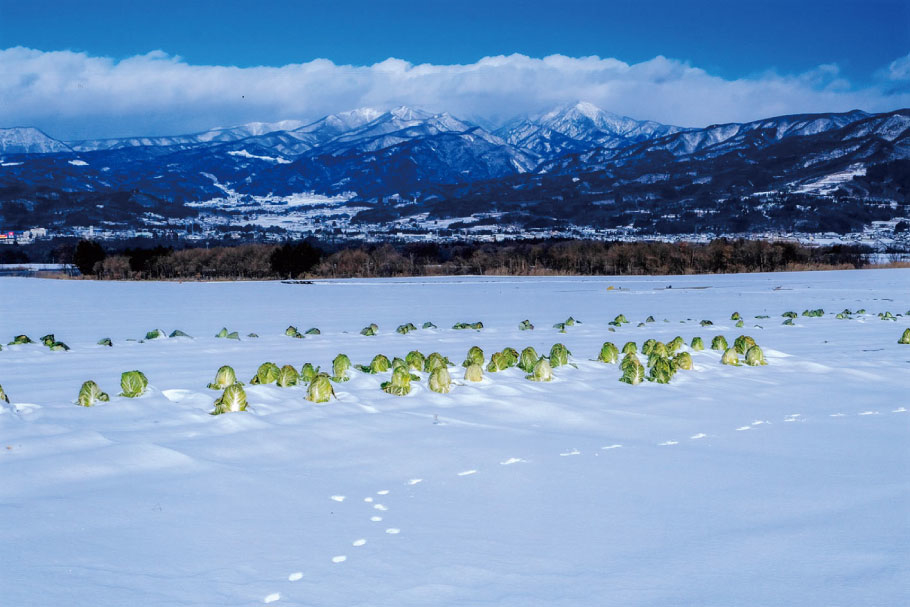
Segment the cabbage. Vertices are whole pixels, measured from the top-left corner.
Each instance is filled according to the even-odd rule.
[[[299,332],[297,328],[293,326],[288,326],[285,332],[285,335],[290,337],[297,338],[303,338],[303,335]]]
[[[527,319],[524,320],[520,322],[518,328],[523,331],[526,330],[532,330],[534,329],[534,325],[530,323],[531,322]]]
[[[573,326],[576,324],[582,324],[582,322],[575,319],[571,316],[565,321],[565,326]]]
[[[426,359],[422,353],[417,350],[413,350],[406,355],[405,360],[408,364],[409,368],[418,371],[423,371],[426,363]]]
[[[214,382],[208,384],[208,388],[211,389],[222,390],[233,384],[238,383],[236,379],[236,375],[232,367],[224,365],[218,369]]]
[[[333,361],[333,372],[332,381],[339,382],[344,382],[349,380],[350,378],[347,373],[351,367],[351,363],[349,357],[343,353],[339,353]]]
[[[113,346],[112,340],[109,338],[103,338],[96,343],[99,345],[111,347]]]
[[[10,402],[9,398],[3,389],[1,385],[0,388],[0,401],[8,403]]]
[[[120,396],[132,398],[139,397],[145,392],[148,385],[148,381],[146,377],[141,371],[135,370],[121,373],[121,387],[122,391]]]
[[[422,329],[434,329],[438,327],[433,323],[429,321],[428,321],[424,323],[423,322]]]
[[[669,357],[670,353],[668,346],[662,342],[656,341],[652,347],[650,352],[646,354],[650,356],[657,356],[665,358]],[[641,353],[645,354],[644,349]]]
[[[314,368],[312,363],[306,362],[302,367],[301,371],[299,375],[299,383],[310,383],[316,377],[319,372],[319,368]]]
[[[152,340],[166,337],[165,333],[159,329],[155,329],[146,333],[145,340]]]
[[[503,352],[496,352],[491,356],[491,360],[486,368],[487,372],[498,372],[509,368],[508,358]]]
[[[249,338],[259,338],[259,335],[255,333],[250,333],[246,336]]]
[[[565,323],[557,323],[553,325],[553,328],[558,328],[560,333],[566,333],[565,329],[566,327]]]
[[[217,338],[227,338],[229,334],[227,328],[223,328],[214,336]]]
[[[294,367],[290,365],[285,365],[280,369],[277,381],[277,385],[283,388],[295,386],[299,380],[299,375]]]
[[[735,323],[735,327],[740,328],[742,328],[744,325],[744,321],[742,320],[740,320]]]
[[[318,373],[310,382],[308,386],[306,399],[312,402],[319,403],[329,402],[331,397],[335,396],[333,388],[327,375],[323,373]]]
[[[654,347],[657,342],[658,341],[652,338],[648,338],[643,344],[641,350],[642,354],[646,355],[650,355]]]
[[[169,336],[169,338],[184,337],[190,338],[191,336],[182,331],[178,329],[172,332]]]
[[[797,314],[793,311],[789,311],[784,313],[781,316],[785,318],[793,319],[797,318]]]
[[[889,311],[886,311],[886,312],[878,314],[878,318],[882,320],[888,320],[895,321],[897,320],[895,316]]]
[[[752,366],[767,365],[767,364],[760,346],[754,345],[749,347],[745,354],[745,360],[746,364]]]
[[[642,322],[639,322],[637,326],[639,328],[641,328],[646,327],[646,323]]]
[[[656,361],[650,365],[648,380],[656,383],[663,384],[669,383],[674,373],[674,370],[669,360],[665,358],[658,357]]]
[[[18,335],[7,345],[22,345],[34,343],[28,336],[24,335]]]
[[[271,362],[266,362],[259,367],[255,376],[250,381],[251,384],[256,385],[264,385],[273,383],[277,381],[280,370],[277,365]]]
[[[786,320],[782,322],[782,325],[790,326],[794,326],[795,324],[792,318],[787,318]]]
[[[903,333],[901,337],[898,341],[899,344],[903,344],[905,345],[910,344],[910,328],[907,328]]]
[[[477,346],[472,346],[469,350],[467,356],[465,360],[462,364],[463,367],[467,367],[473,364],[479,365],[483,365],[485,359],[484,354],[482,349]]]
[[[381,385],[382,390],[390,394],[398,396],[404,396],[410,393],[411,389],[411,376],[407,369],[402,367],[399,367],[394,370],[390,381],[384,382]]]
[[[604,363],[617,363],[619,359],[619,352],[617,347],[611,342],[605,342],[602,347],[598,356],[597,360]]]
[[[721,335],[716,335],[712,340],[711,349],[717,351],[723,351],[727,349],[728,345],[726,339]]]
[[[635,385],[640,384],[645,378],[645,369],[636,358],[634,359],[628,359],[631,361],[622,367],[623,373],[619,380],[620,381],[628,384]],[[629,356],[634,356],[631,353]]]
[[[635,353],[630,352],[626,354],[623,358],[620,363],[620,369],[625,371],[627,367],[634,366],[641,366],[641,363]]]
[[[735,348],[727,348],[722,356],[721,363],[727,365],[739,366],[740,364]]]
[[[741,315],[737,312],[735,312],[731,315],[730,320],[736,320],[734,321],[742,320],[742,319]]]
[[[629,340],[623,347],[621,351],[624,354],[637,353],[637,346],[635,342]]]
[[[55,343],[56,341],[54,334],[49,334],[39,338],[43,345],[49,347]]]
[[[483,367],[479,364],[470,364],[465,371],[464,379],[468,381],[474,382],[478,382],[482,381],[483,377]]]
[[[645,322],[647,323],[651,323],[655,322],[655,321],[654,317],[649,315],[646,319]]]
[[[406,334],[412,331],[417,330],[416,326],[411,323],[408,323],[401,325],[396,328],[396,332],[400,334]]]
[[[824,309],[815,309],[813,310],[804,310],[801,316],[810,317],[824,317]]]
[[[390,361],[384,354],[376,354],[369,365],[359,365],[357,368],[365,373],[373,374],[388,371],[390,367]]]
[[[483,323],[479,321],[470,324],[470,328],[476,330],[480,330],[484,328]]]
[[[548,382],[553,379],[552,368],[549,361],[545,358],[541,357],[534,365],[531,372],[525,378],[532,381]]]
[[[741,335],[734,340],[734,347],[737,353],[743,356],[749,348],[755,345],[755,340],[749,336]]]
[[[316,328],[317,327],[312,327],[305,332],[305,335],[320,335],[321,333],[320,329]]]
[[[704,350],[704,345],[703,341],[701,337],[694,337],[690,344],[690,348],[695,351],[699,351]]]
[[[674,337],[674,339],[667,343],[667,347],[668,353],[672,354],[676,352],[686,344],[681,336]]]
[[[623,314],[620,314],[615,317],[613,321],[614,323],[623,324],[628,324],[629,322]]]
[[[674,357],[673,362],[675,367],[679,369],[690,370],[693,368],[693,361],[690,354],[687,352],[680,352]]]
[[[360,334],[366,336],[375,336],[378,331],[378,327],[375,323],[371,323],[370,325],[361,330]]]
[[[238,412],[247,410],[247,398],[243,387],[239,384],[234,384],[227,387],[221,397],[215,400],[214,409],[211,414],[218,415],[230,412]]]
[[[55,342],[48,348],[52,351],[69,351],[70,349],[65,343],[61,342]]]
[[[440,368],[447,368],[451,364],[448,359],[437,352],[432,352],[426,359],[424,365],[424,372],[431,373]]]
[[[227,339],[240,340],[239,333],[235,331],[230,333],[226,336]]]
[[[709,320],[703,320],[701,321],[700,322],[700,326],[704,327],[713,325],[713,322]]]
[[[109,395],[103,392],[97,384],[94,381],[90,380],[83,383],[78,395],[77,404],[84,407],[88,407],[92,406],[97,402],[109,402]]]
[[[452,328],[456,330],[464,330],[471,329],[478,330],[483,329],[483,323],[478,321],[479,322],[469,323],[460,322],[455,324]]]
[[[549,357],[549,363],[553,368],[569,364],[568,363],[568,358],[571,353],[568,350],[565,345],[558,343],[552,346]]]
[[[540,357],[534,348],[529,346],[522,350],[519,360],[518,365],[519,368],[527,373],[531,373],[533,370]]]
[[[451,391],[451,386],[452,382],[451,377],[446,367],[442,366],[433,370],[429,378],[429,386],[430,390],[439,393],[447,393]]]

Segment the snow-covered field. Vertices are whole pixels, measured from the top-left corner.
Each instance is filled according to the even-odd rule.
[[[875,271],[646,278],[438,279],[318,282],[309,286],[274,283],[129,283],[0,278],[0,337],[4,344],[22,332],[35,339],[51,332],[73,349],[54,353],[39,344],[2,347],[0,382],[11,400],[0,412],[0,605],[387,605],[620,606],[905,605],[910,598],[910,347],[896,342],[910,322],[910,270]],[[387,376],[352,372],[352,380],[334,385],[338,399],[321,406],[304,401],[305,389],[246,385],[250,411],[210,417],[215,392],[206,388],[220,365],[231,364],[246,383],[262,362],[329,365],[339,351],[365,365],[374,355],[440,351],[458,365],[473,344],[486,352],[532,345],[543,354],[557,341],[568,345],[576,367],[559,367],[552,383],[530,382],[514,367],[467,386],[460,379],[449,395],[430,392],[423,378],[406,398],[387,395],[378,386]],[[636,340],[726,336],[729,341],[743,332],[754,337],[768,357],[768,367],[723,367],[716,351],[693,352],[695,370],[678,372],[670,384],[623,385],[617,366],[593,362],[603,342]],[[154,389],[139,400],[117,397],[121,371],[142,369]],[[86,409],[73,404],[81,383],[89,378],[111,394],[111,401]],[[782,327],[780,313],[821,307],[829,314]],[[153,329],[184,331],[195,337],[136,342]],[[428,320],[440,328],[398,335],[395,326]],[[232,341],[212,337],[222,327],[262,337]],[[323,333],[298,340],[283,336],[289,324]],[[560,334],[551,326],[571,315],[583,322]],[[451,330],[452,323],[481,320],[481,332]],[[833,318],[843,307],[869,311],[848,321]],[[607,323],[621,312],[633,322],[611,333]],[[370,321],[380,325],[378,337],[358,335]],[[904,313],[896,322],[878,320],[876,312]],[[727,319],[736,310],[747,320],[743,330]],[[522,332],[516,326],[527,317],[538,328]],[[113,348],[95,345],[101,337],[113,338]],[[635,326],[651,314],[658,322]]]

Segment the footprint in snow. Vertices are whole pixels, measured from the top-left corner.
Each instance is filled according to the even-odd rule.
[[[571,449],[573,450],[565,452],[558,454],[561,456],[569,456],[580,455],[580,451],[576,449]]]
[[[659,443],[658,442],[658,446],[670,446],[679,444],[678,441],[677,441],[670,440]]]
[[[691,440],[695,440],[702,439],[708,436],[704,433],[698,433],[690,437]]]
[[[293,573],[292,573],[288,576],[288,580],[294,582],[294,581],[298,581],[303,578],[303,573],[301,572],[295,572]]]
[[[467,476],[472,475],[477,473],[477,469],[471,469],[473,470],[468,470],[457,473],[458,476]]]
[[[265,597],[263,602],[267,604],[272,603],[277,601],[281,598],[279,593],[276,592],[269,595]]]

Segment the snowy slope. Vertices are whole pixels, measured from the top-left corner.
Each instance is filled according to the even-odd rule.
[[[310,286],[269,283],[105,283],[4,278],[0,337],[54,331],[73,350],[54,353],[39,345],[2,347],[0,381],[13,402],[0,410],[0,514],[0,581],[5,603],[27,605],[624,605],[897,605],[907,602],[910,497],[907,393],[910,347],[895,344],[909,320],[880,321],[872,313],[910,309],[910,270],[724,276],[534,279],[480,278],[318,282]],[[303,401],[303,389],[246,385],[251,411],[214,417],[208,415],[215,393],[204,388],[221,364],[232,364],[246,382],[261,362],[329,364],[339,351],[362,363],[378,352],[441,351],[458,365],[470,345],[494,349],[532,345],[544,353],[557,340],[569,346],[577,366],[557,369],[554,383],[533,384],[514,368],[439,396],[419,381],[410,397],[387,396],[377,386],[385,377],[360,374],[335,386],[338,399],[324,406]],[[768,367],[723,367],[714,351],[692,353],[697,367],[667,385],[619,383],[617,367],[591,362],[602,342],[739,334],[727,318],[736,309],[770,360]],[[870,314],[850,320],[800,317],[794,327],[780,326],[780,312],[808,308],[867,308]],[[143,369],[154,390],[137,401],[116,397],[120,371]],[[90,377],[112,394],[112,401],[86,410],[71,404],[81,382]],[[185,330],[196,338],[129,343],[154,327]],[[398,336],[395,325],[432,319],[440,328]],[[222,326],[263,337],[226,342],[210,337]],[[301,329],[319,326],[323,334],[298,340],[282,336],[291,322]],[[549,326],[571,314],[584,322],[561,334]],[[455,321],[484,321],[482,332],[448,330]],[[622,311],[634,323],[609,333],[607,322]],[[371,321],[381,325],[378,337],[362,337],[357,331]],[[538,328],[520,333],[515,325],[528,317]],[[651,313],[659,320],[640,329],[634,324]],[[115,340],[113,349],[95,345],[105,335]]]
[[[50,137],[37,128],[31,127],[15,127],[13,128],[0,128],[0,154],[39,154],[69,152],[73,150],[64,143]]]

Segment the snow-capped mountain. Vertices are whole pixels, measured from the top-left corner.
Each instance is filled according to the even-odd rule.
[[[0,154],[43,154],[72,152],[71,148],[64,143],[50,137],[40,130],[33,127],[16,127],[12,128],[0,128]]]
[[[597,147],[612,149],[685,130],[679,127],[648,121],[641,121],[607,112],[588,102],[579,102],[558,107],[536,118],[524,119],[511,123],[498,130],[497,134],[513,146],[537,154],[540,159],[545,160],[568,153],[579,152]]]

